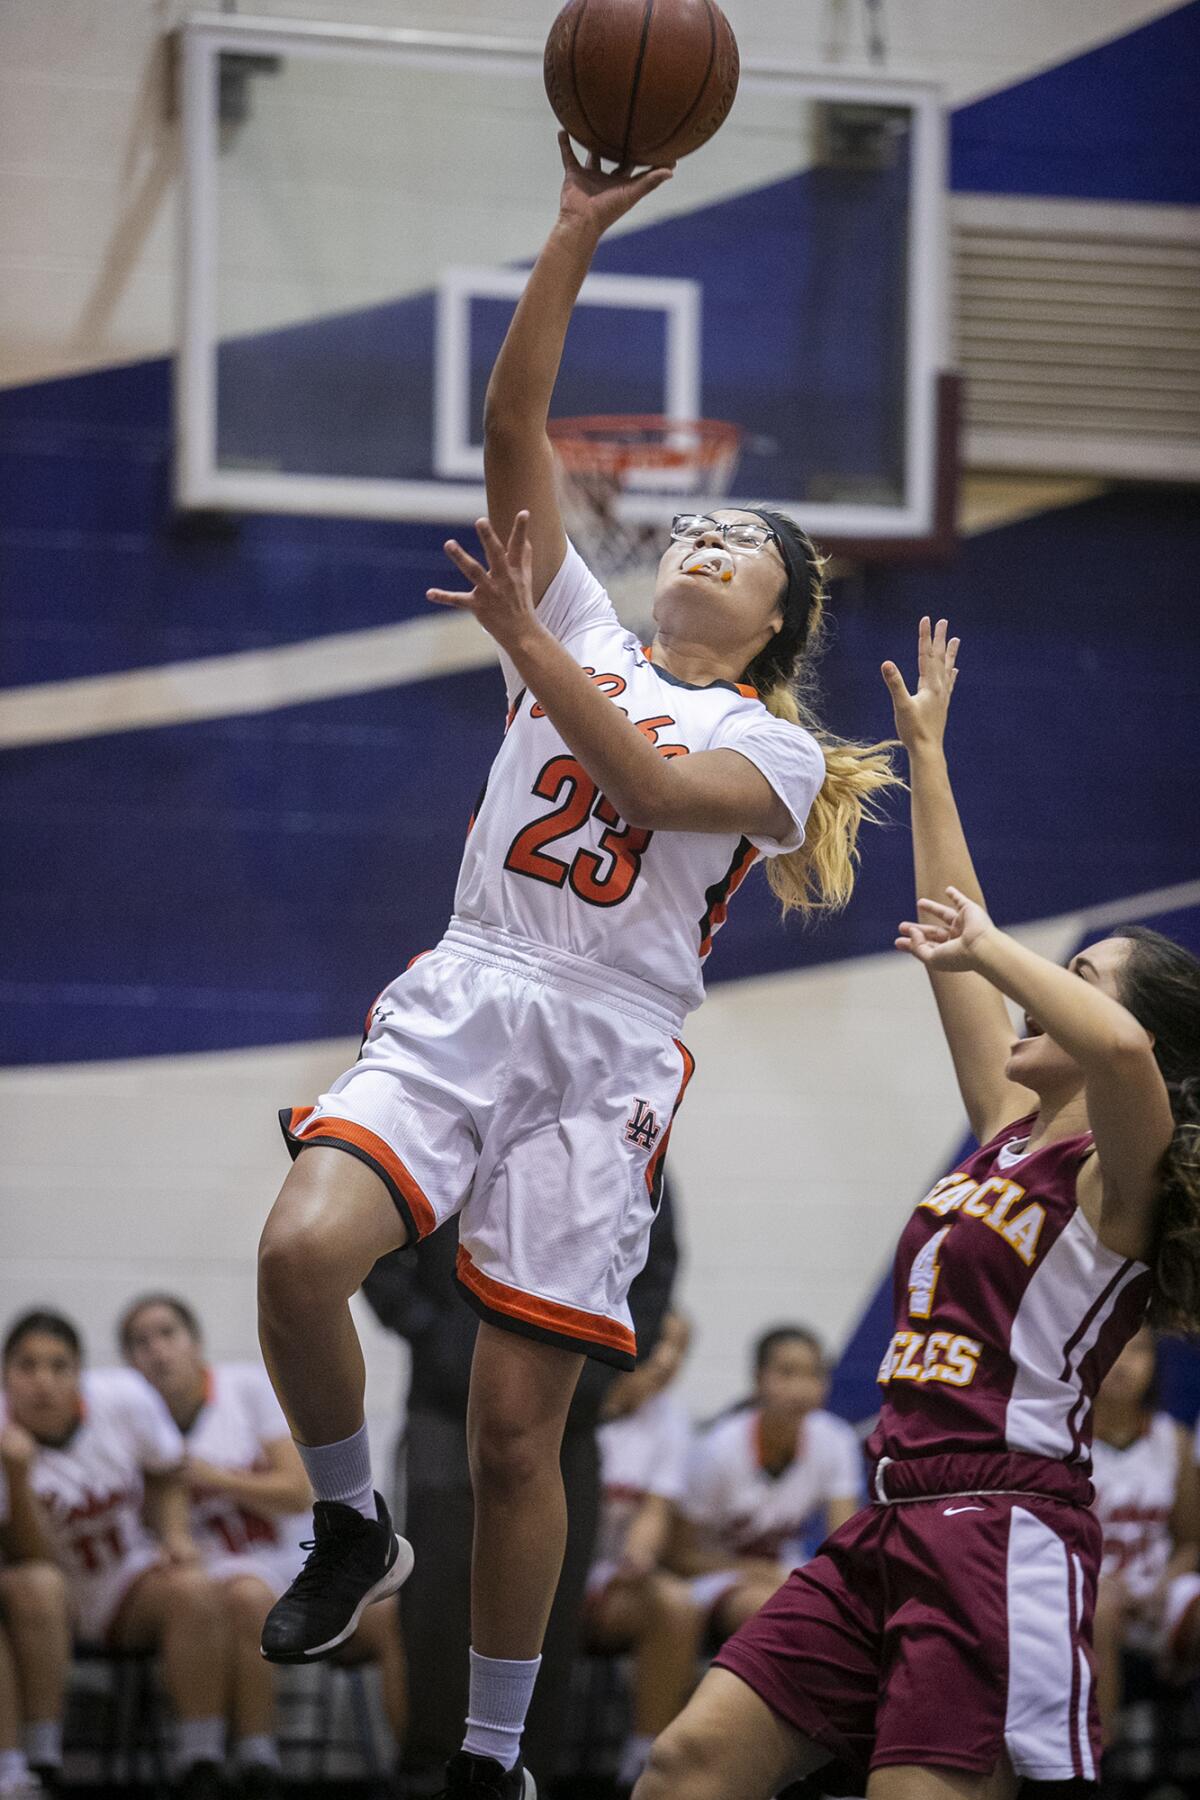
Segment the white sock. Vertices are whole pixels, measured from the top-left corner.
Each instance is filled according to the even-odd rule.
[[[282,1767],[278,1743],[274,1736],[267,1734],[250,1734],[238,1740],[234,1750],[234,1762],[239,1769],[252,1766],[269,1768],[278,1772]]]
[[[513,1768],[519,1756],[521,1736],[542,1657],[526,1661],[515,1661],[482,1657],[471,1648],[467,1730],[462,1749],[478,1756],[494,1758],[506,1771]]]
[[[179,1720],[176,1733],[176,1767],[180,1773],[201,1762],[221,1763],[224,1758],[226,1727],[224,1719],[220,1717]]]
[[[25,1733],[25,1753],[30,1765],[52,1768],[61,1766],[63,1755],[62,1749],[63,1729],[61,1720],[52,1719],[28,1723]]]
[[[14,1793],[23,1787],[27,1790],[31,1779],[30,1772],[24,1752],[18,1749],[12,1748],[0,1751],[0,1795]]]
[[[317,1500],[337,1502],[349,1506],[374,1523],[378,1517],[374,1494],[367,1427],[365,1422],[351,1437],[331,1444],[313,1446],[297,1443],[297,1448]]]
[[[648,1762],[654,1741],[653,1735],[633,1733],[626,1741],[620,1761],[618,1779],[623,1786],[633,1786],[641,1776]]]

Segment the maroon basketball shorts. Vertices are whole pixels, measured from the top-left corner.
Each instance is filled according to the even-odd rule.
[[[868,1506],[837,1532],[719,1652],[714,1662],[739,1676],[788,1724],[826,1750],[853,1776],[894,1765],[930,1766],[981,1774],[992,1772],[1006,1751],[1016,1774],[1036,1781],[1095,1780],[1100,1754],[1090,1643],[1100,1545],[1098,1524],[1086,1507],[1029,1493],[967,1494]]]

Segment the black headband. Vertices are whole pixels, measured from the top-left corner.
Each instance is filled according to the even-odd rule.
[[[797,649],[804,643],[813,598],[819,584],[819,570],[815,563],[813,550],[807,539],[794,523],[783,514],[768,508],[749,508],[773,533],[785,566],[787,585],[782,599],[783,629],[780,635],[786,636]]]

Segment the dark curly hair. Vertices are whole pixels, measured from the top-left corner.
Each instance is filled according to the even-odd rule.
[[[1119,979],[1121,1001],[1154,1038],[1154,1054],[1169,1093],[1176,1130],[1162,1162],[1156,1222],[1149,1259],[1154,1278],[1149,1318],[1160,1329],[1191,1335],[1200,1334],[1200,959],[1169,938],[1146,927],[1127,927],[1114,934],[1130,941],[1130,950]]]

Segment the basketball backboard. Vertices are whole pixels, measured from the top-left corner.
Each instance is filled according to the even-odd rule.
[[[561,173],[538,43],[219,15],[198,15],[182,28],[186,197],[183,337],[179,365],[178,501],[189,508],[307,512],[462,523],[483,510],[481,424],[486,378],[531,261],[554,216]],[[725,128],[603,240],[572,325],[555,400],[556,414],[648,413],[729,420],[744,433],[732,498],[791,509],[821,540],[924,539],[936,529],[937,376],[943,364],[942,115],[935,90],[917,82],[858,80],[750,64]],[[624,504],[661,514],[662,495],[632,493]]]

